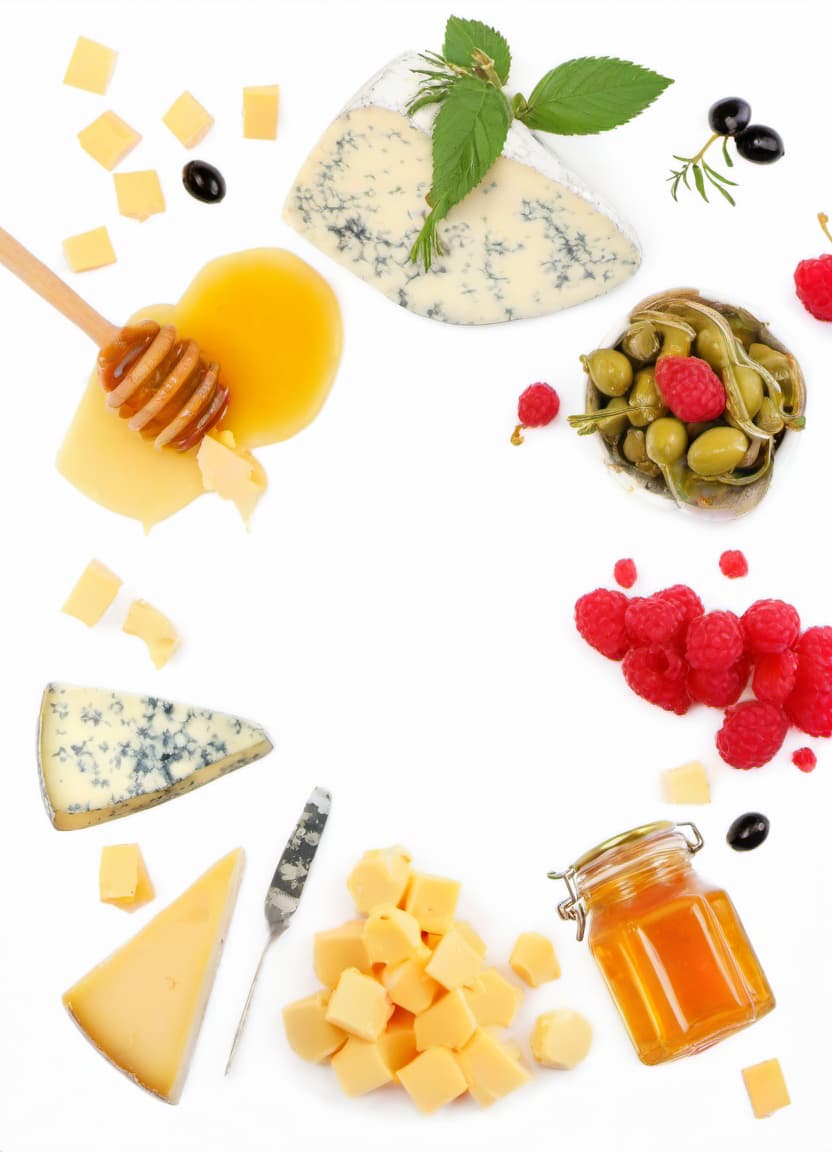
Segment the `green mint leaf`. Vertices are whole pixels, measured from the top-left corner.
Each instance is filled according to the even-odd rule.
[[[447,21],[442,55],[448,62],[470,70],[472,66],[474,52],[478,50],[488,56],[494,63],[494,68],[502,84],[506,83],[510,72],[511,56],[508,44],[503,36],[494,29],[476,20],[469,20],[451,16]]]
[[[430,268],[433,255],[442,252],[436,228],[448,211],[480,183],[502,151],[512,117],[510,106],[502,92],[486,81],[474,76],[464,76],[457,80],[447,94],[434,121],[432,141],[433,163],[433,181],[427,200],[431,209],[409,256],[415,263],[421,259],[426,270]]]
[[[627,122],[646,109],[673,81],[633,63],[615,58],[582,57],[566,62],[546,74],[531,93],[524,114],[519,118],[529,128],[565,135],[592,134],[614,128]]]

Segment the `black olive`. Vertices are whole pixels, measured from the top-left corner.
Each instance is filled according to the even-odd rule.
[[[749,125],[735,136],[735,142],[737,150],[740,156],[749,161],[760,164],[768,164],[776,161],[784,155],[784,145],[782,139],[775,130],[765,126],[757,125]]]
[[[726,837],[728,844],[737,851],[748,851],[754,849],[762,844],[768,836],[770,826],[768,818],[757,812],[748,812],[739,817],[731,824]]]
[[[709,110],[708,119],[711,130],[722,135],[733,136],[747,127],[751,119],[751,109],[749,104],[744,100],[734,97],[728,97],[720,100],[713,104]]]
[[[192,160],[185,165],[182,172],[183,185],[190,195],[203,203],[217,203],[225,197],[226,187],[223,175],[212,165],[202,160]]]

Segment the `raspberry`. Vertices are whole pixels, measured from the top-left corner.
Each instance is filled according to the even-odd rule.
[[[795,653],[788,649],[782,652],[763,654],[756,657],[752,681],[752,690],[757,699],[767,701],[781,707],[795,687],[798,660]]]
[[[614,570],[614,577],[617,583],[622,587],[629,590],[637,580],[637,571],[635,563],[632,559],[620,559],[615,563]]]
[[[745,556],[740,550],[727,550],[720,555],[719,566],[722,573],[727,577],[732,579],[741,577],[745,577],[748,573],[748,564]]]
[[[518,404],[518,420],[523,427],[541,427],[550,423],[558,414],[560,402],[557,392],[547,383],[538,382],[529,386],[521,395]]]
[[[795,607],[780,600],[768,599],[755,601],[740,618],[747,646],[754,655],[781,652],[794,646],[800,633],[800,619]]]
[[[621,660],[632,644],[625,629],[624,619],[629,599],[621,592],[599,588],[579,598],[575,606],[575,621],[577,629],[586,642],[602,654],[612,660]]]
[[[818,258],[803,260],[797,266],[794,273],[794,279],[796,294],[808,312],[817,319],[828,321],[832,320],[832,255],[824,254]]]
[[[631,648],[624,657],[622,668],[626,682],[633,691],[644,699],[678,715],[684,715],[688,710],[690,701],[685,685],[686,665],[678,653],[670,649],[656,645]]]
[[[832,627],[825,626],[808,628],[800,638],[797,645],[798,665],[797,684],[821,692],[832,692]]]
[[[723,724],[716,737],[716,745],[722,759],[731,766],[740,769],[759,767],[769,762],[779,750],[786,736],[789,725],[788,720],[782,711],[768,702],[754,701],[745,701],[726,710]]]
[[[785,702],[785,711],[792,723],[809,735],[825,737],[832,736],[832,692],[815,690],[799,683]]]
[[[686,646],[687,659],[692,668],[704,670],[722,670],[728,668],[739,660],[744,650],[744,638],[739,619],[731,611],[713,611],[693,620],[688,627]]]
[[[674,604],[665,599],[652,596],[648,598],[633,598],[626,609],[625,624],[627,632],[634,644],[641,646],[669,644],[677,633],[682,622],[681,610]]]
[[[665,403],[677,418],[685,422],[698,422],[714,420],[724,412],[726,400],[724,385],[708,363],[696,357],[665,356],[658,359],[655,369],[655,383]]]
[[[658,598],[668,600],[675,604],[682,610],[684,631],[692,620],[704,614],[704,607],[701,600],[694,590],[683,584],[678,584],[654,593]]]
[[[807,773],[812,771],[816,767],[817,761],[815,753],[809,747],[803,747],[792,753],[792,763],[802,771]]]
[[[750,658],[744,654],[737,663],[727,669],[713,670],[690,669],[687,678],[687,690],[692,699],[710,707],[725,708],[736,703],[747,684],[751,666]]]

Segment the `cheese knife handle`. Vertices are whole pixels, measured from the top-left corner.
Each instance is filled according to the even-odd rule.
[[[224,1075],[228,1075],[243,1032],[260,972],[271,943],[282,933],[278,931],[270,934],[267,939],[259,959],[235,1033],[225,1069]]]

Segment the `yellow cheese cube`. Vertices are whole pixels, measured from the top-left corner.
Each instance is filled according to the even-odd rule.
[[[502,1039],[496,1037],[501,1043],[504,1050],[511,1058],[519,1061],[522,1056],[522,1050],[520,1044],[512,1036],[506,1039]]]
[[[391,1018],[385,1030],[376,1042],[378,1048],[383,1060],[390,1069],[394,1073],[414,1059],[418,1053],[415,1042],[414,1021],[411,1013],[397,1009]]]
[[[466,999],[479,1025],[508,1027],[513,1021],[523,997],[523,991],[518,987],[507,980],[497,969],[492,968],[484,971],[465,992]]]
[[[155,894],[139,846],[135,844],[106,846],[102,848],[99,870],[99,886],[100,900],[126,910],[133,911],[152,900]]]
[[[419,923],[414,917],[394,905],[377,905],[369,916],[364,927],[364,939],[371,964],[396,964],[415,955],[425,948],[422,941]]]
[[[286,1037],[293,1051],[303,1059],[316,1063],[324,1061],[343,1046],[347,1040],[347,1034],[341,1029],[327,1021],[326,1017],[329,995],[323,990],[310,996],[292,1003],[284,1007],[282,1013]]]
[[[512,951],[509,963],[514,972],[533,988],[543,983],[559,978],[561,972],[554,948],[550,940],[537,932],[526,932],[519,936]]]
[[[236,506],[244,522],[248,524],[255,507],[266,490],[267,478],[263,468],[250,452],[237,448],[235,438],[229,430],[204,437],[197,452],[197,461],[205,490],[217,492],[220,497],[232,501]]]
[[[381,1035],[393,1011],[393,1006],[384,987],[371,976],[363,974],[353,967],[343,971],[328,1004],[326,1018],[328,1022],[359,1038],[373,1042]]]
[[[742,1074],[755,1118],[764,1118],[791,1103],[779,1061],[774,1058],[743,1069]]]
[[[394,1074],[387,1062],[383,1052],[377,1043],[350,1037],[345,1044],[332,1058],[331,1063],[342,1090],[350,1097],[360,1096],[376,1089],[394,1080]]]
[[[78,139],[83,149],[108,171],[114,169],[133,149],[141,141],[141,136],[112,111],[106,111],[78,134]]]
[[[421,1052],[435,1046],[440,1046],[458,1049],[467,1043],[477,1027],[477,1022],[461,990],[456,990],[443,996],[429,1008],[415,1017],[414,1028],[417,1049]]]
[[[457,881],[422,873],[413,873],[410,882],[405,899],[404,908],[417,919],[424,932],[445,934],[452,925],[461,886]]]
[[[441,989],[436,981],[426,974],[425,969],[431,951],[426,948],[427,955],[419,955],[396,964],[385,967],[382,973],[382,981],[392,1002],[411,1013],[417,1014],[425,1011],[432,1004]]]
[[[708,777],[702,762],[692,761],[661,773],[661,784],[662,798],[666,803],[685,804],[708,804],[711,799]]]
[[[79,35],[63,80],[64,84],[76,87],[100,95],[105,93],[115,66],[117,54],[113,49]]]
[[[144,600],[134,600],[130,606],[127,617],[123,625],[124,632],[142,639],[147,645],[152,661],[157,668],[163,667],[178,648],[180,641],[177,632],[169,619]]]
[[[486,1030],[479,1028],[458,1055],[459,1062],[465,1077],[469,1091],[481,1106],[487,1107],[529,1081],[530,1074],[508,1049]]]
[[[121,215],[143,221],[154,214],[164,212],[166,206],[158,175],[155,170],[141,170],[127,173],[114,173],[114,181],[119,211]]]
[[[464,1093],[467,1087],[465,1077],[454,1054],[446,1048],[435,1047],[423,1052],[410,1063],[399,1070],[397,1078],[422,1114],[432,1114]]]
[[[115,263],[116,257],[106,227],[102,226],[90,231],[67,238],[63,242],[64,255],[72,272],[82,272]]]
[[[584,1060],[589,1051],[592,1040],[592,1029],[588,1021],[579,1013],[568,1010],[555,1010],[538,1017],[530,1038],[530,1044],[533,1056],[537,1062],[548,1067],[563,1069],[571,1069]]]
[[[377,904],[399,904],[407,888],[411,873],[409,854],[399,846],[389,848],[366,851],[347,879],[347,887],[359,912],[369,914]]]
[[[245,87],[243,91],[244,138],[270,140],[276,139],[279,101],[279,85]]]
[[[63,612],[76,618],[89,626],[93,626],[99,621],[115,598],[122,583],[121,579],[97,560],[92,560],[87,566],[62,607]]]
[[[332,988],[336,985],[342,972],[347,968],[354,968],[364,973],[370,973],[371,965],[363,937],[364,921],[355,920],[329,931],[317,933],[314,938],[313,949],[313,962],[315,974],[320,982],[327,987]]]
[[[214,119],[189,91],[184,91],[162,117],[164,123],[186,148],[192,148],[203,139],[214,123]]]
[[[461,931],[452,927],[437,946],[428,963],[426,973],[449,991],[465,986],[470,986],[481,972],[483,963],[481,954],[473,948]]]
[[[467,921],[454,921],[451,927],[458,931],[467,941],[470,946],[483,958],[487,951],[487,945]]]

